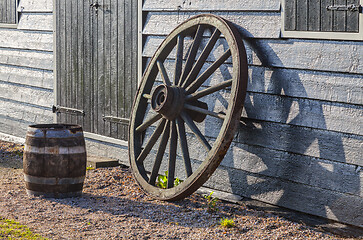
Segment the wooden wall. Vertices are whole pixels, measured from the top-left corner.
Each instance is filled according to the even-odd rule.
[[[143,50],[144,62],[150,59],[160,43],[171,30],[191,16],[202,13],[211,13],[222,16],[236,24],[242,34],[246,45],[249,65],[249,85],[243,116],[245,124],[241,124],[236,137],[227,155],[216,172],[205,186],[308,213],[363,227],[363,157],[363,93],[362,89],[363,77],[363,42],[355,41],[344,41],[285,39],[280,38],[281,21],[280,0],[259,1],[253,0],[217,0],[211,1],[177,0],[171,1],[145,0],[143,7],[145,22],[143,30],[145,44]]]
[[[28,124],[41,123],[49,123],[53,122],[53,116],[51,108],[54,101],[53,86],[53,14],[52,15],[53,8],[52,1],[46,0],[21,0],[19,4],[18,10],[21,11],[19,23],[16,29],[3,27],[0,30],[0,132],[24,138]]]

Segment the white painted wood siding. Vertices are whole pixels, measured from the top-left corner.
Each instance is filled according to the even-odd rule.
[[[54,83],[53,76],[53,8],[52,1],[44,0],[20,0],[18,10],[20,18],[17,28],[0,28],[0,133],[8,134],[20,137],[25,137],[26,129],[29,124],[42,123],[49,123],[53,122],[53,115],[51,109],[54,100],[53,87]]]

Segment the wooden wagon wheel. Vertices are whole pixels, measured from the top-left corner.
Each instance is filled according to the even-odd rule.
[[[247,60],[244,46],[238,31],[228,22],[220,17],[208,14],[203,14],[191,18],[180,25],[169,34],[156,51],[149,63],[136,96],[131,115],[129,134],[129,145],[130,163],[135,178],[142,189],[148,194],[157,199],[166,200],[176,200],[186,197],[198,189],[213,173],[224,157],[234,136],[236,127],[239,121],[246,93],[248,77],[247,68]],[[167,171],[167,184],[164,189],[157,186],[160,175]]]

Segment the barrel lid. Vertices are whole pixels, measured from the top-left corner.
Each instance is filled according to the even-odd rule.
[[[37,124],[33,125],[29,125],[27,133],[28,136],[37,137],[58,138],[62,138],[72,136],[82,136],[83,138],[83,133],[82,128],[80,125],[72,124]]]

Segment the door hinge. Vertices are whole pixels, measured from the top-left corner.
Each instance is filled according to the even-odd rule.
[[[53,105],[52,109],[53,111],[53,113],[62,113],[76,115],[85,116],[85,112],[86,111],[77,109],[65,107],[57,105]]]
[[[123,118],[111,116],[103,116],[103,120],[106,121],[117,123],[123,124],[127,124],[128,125],[130,121],[128,118]]]
[[[332,5],[325,7],[328,9],[326,10],[335,11],[349,11],[353,12],[357,11],[361,12],[362,6],[353,4],[349,5]]]

